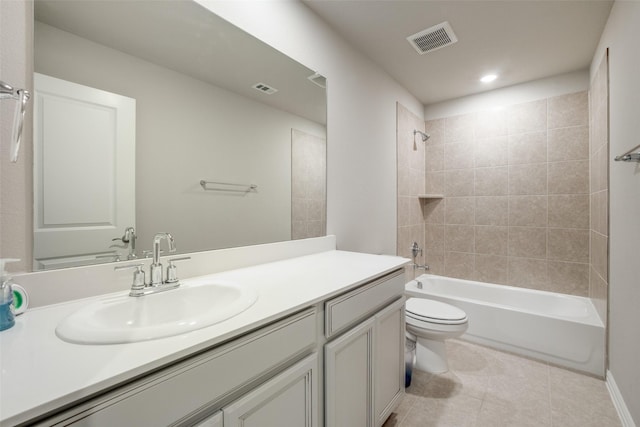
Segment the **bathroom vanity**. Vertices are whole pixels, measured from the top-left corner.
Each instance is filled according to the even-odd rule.
[[[322,242],[322,250],[308,250],[305,256],[289,257],[283,251],[282,260],[184,279],[182,287],[197,286],[204,281],[247,287],[259,294],[256,302],[243,312],[222,322],[186,333],[154,340],[106,345],[90,345],[65,342],[56,336],[55,327],[66,317],[96,300],[121,297],[126,291],[39,307],[28,311],[18,319],[16,327],[0,334],[2,400],[0,425],[60,425],[91,426],[124,425],[149,426],[171,425],[208,427],[249,425],[270,426],[380,426],[395,408],[404,390],[404,266],[406,258],[326,250],[327,238],[317,239]],[[274,245],[263,245],[267,252]],[[293,246],[305,243],[287,242]]]

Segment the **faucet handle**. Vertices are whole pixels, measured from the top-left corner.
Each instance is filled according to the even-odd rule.
[[[143,257],[146,258],[150,258],[152,255],[153,254],[153,250],[143,250],[142,253]],[[162,250],[159,251],[160,255],[161,254],[165,252]]]
[[[192,258],[189,256],[185,256],[187,257],[181,257],[169,259],[168,262],[169,264],[167,268],[167,276],[166,283],[174,283],[178,282],[177,272],[177,268],[176,267],[173,263],[177,261],[179,261],[188,260]]]
[[[145,263],[139,263],[135,264],[132,264],[114,267],[114,270],[118,270],[129,269],[135,268],[136,270],[133,274],[133,281],[131,287],[130,296],[138,296],[142,295],[145,288],[145,273],[142,269]]]

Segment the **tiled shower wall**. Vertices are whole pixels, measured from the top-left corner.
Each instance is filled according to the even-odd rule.
[[[424,216],[426,261],[433,273],[454,277],[585,296],[589,293],[590,234],[589,145],[588,93],[585,91],[491,110],[427,121],[424,128],[431,136],[425,147],[425,193],[442,193],[443,199],[424,202],[422,209]],[[421,190],[418,185],[408,191],[400,182],[399,213],[409,211],[412,215],[401,222],[406,230],[399,232],[399,254],[403,255],[409,232],[418,232],[420,222],[413,218],[416,191]],[[412,176],[418,176],[419,160],[401,158],[400,136],[410,138],[401,131],[410,121],[399,114],[399,174],[409,164]]]
[[[608,163],[609,156],[608,119],[608,74],[607,55],[605,54],[593,79],[590,90],[590,112],[591,132],[590,143],[591,221],[590,233],[591,245],[591,252],[589,276],[589,296],[592,300],[602,320],[606,323],[607,316],[608,260]]]
[[[292,240],[315,237],[326,236],[326,140],[296,129],[292,129],[291,138],[291,160],[292,164],[291,173],[291,222],[292,226],[291,235]]]
[[[410,247],[413,242],[417,242],[420,247],[424,247],[424,237],[425,223],[420,201],[416,195],[425,193],[425,145],[418,136],[414,138],[413,131],[417,130],[424,131],[424,121],[401,105],[397,103],[397,160],[398,182],[398,201],[397,222],[398,226],[397,255],[410,258],[411,254]],[[424,257],[420,257],[417,263],[424,263]],[[412,272],[407,270],[408,277],[412,278]]]

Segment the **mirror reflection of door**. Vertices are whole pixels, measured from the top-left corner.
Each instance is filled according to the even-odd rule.
[[[135,225],[135,99],[36,73],[34,77],[35,95],[34,140],[34,269],[52,268],[112,261],[121,250],[113,244],[112,239],[121,236],[124,229]]]

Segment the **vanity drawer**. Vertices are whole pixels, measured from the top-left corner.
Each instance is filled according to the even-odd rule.
[[[64,425],[83,426],[134,425],[138,427],[148,426],[173,425],[208,407],[222,405],[235,398],[242,392],[285,368],[296,360],[312,351],[317,341],[316,332],[317,328],[315,308],[310,308],[250,334],[136,381],[78,406],[39,425]]]
[[[335,298],[325,302],[325,336],[329,338],[343,331],[372,314],[379,309],[403,294],[405,285],[404,270],[399,269]]]

